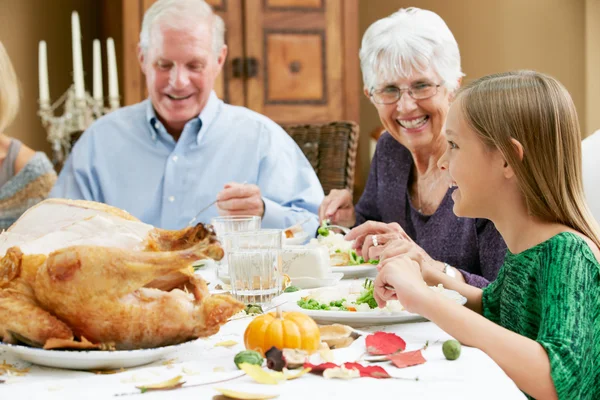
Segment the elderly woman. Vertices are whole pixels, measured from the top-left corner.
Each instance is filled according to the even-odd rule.
[[[492,223],[483,219],[457,218],[453,213],[452,188],[436,164],[448,145],[443,130],[449,107],[462,78],[458,45],[450,30],[442,19],[434,12],[409,7],[373,23],[364,34],[360,52],[365,94],[375,106],[386,132],[379,139],[365,190],[355,207],[352,202],[352,194],[346,190],[332,190],[319,208],[320,219],[330,219],[332,223],[350,227],[358,225],[347,236],[348,240],[356,239],[356,246],[365,259],[377,257],[382,244],[399,237],[406,239],[397,252],[412,252],[424,259],[426,265],[443,271],[474,286],[483,287],[496,277],[505,255],[506,245]]]
[[[14,119],[19,109],[19,88],[17,78],[13,67],[4,47],[0,41],[0,229],[6,229],[28,208],[47,197],[56,179],[56,174],[52,165],[44,153],[36,152],[24,145],[19,140],[5,136],[4,131]]]

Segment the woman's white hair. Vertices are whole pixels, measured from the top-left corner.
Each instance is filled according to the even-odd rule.
[[[216,55],[220,53],[225,41],[225,27],[223,19],[214,13],[210,5],[203,0],[158,0],[145,12],[140,33],[140,48],[145,55],[150,45],[152,29],[159,24],[173,28],[178,29],[206,21],[212,23],[212,39],[213,50]]]
[[[422,73],[431,68],[439,75],[448,89],[452,91],[458,88],[460,78],[464,75],[461,70],[461,65],[459,49],[455,38],[442,18],[434,12],[413,7],[401,9],[387,17],[377,21],[368,28],[363,37],[360,52],[361,66],[365,88],[371,89],[382,83],[394,82],[400,78],[406,78],[417,72]]]

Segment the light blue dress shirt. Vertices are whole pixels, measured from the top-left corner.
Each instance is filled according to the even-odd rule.
[[[187,123],[178,141],[174,140],[158,119],[149,100],[117,110],[99,119],[90,126],[77,142],[68,158],[50,195],[56,197],[91,200],[105,203],[125,210],[144,222],[166,229],[180,229],[186,226],[199,210],[212,202],[227,182],[255,184],[260,187],[265,207],[262,228],[286,228],[310,216],[310,221],[303,225],[305,232],[314,233],[318,226],[318,208],[324,197],[323,190],[313,169],[298,146],[282,128],[270,119],[246,108],[224,104],[213,92],[201,114]],[[210,223],[210,218],[218,215],[217,206],[213,206],[198,217],[198,222]]]

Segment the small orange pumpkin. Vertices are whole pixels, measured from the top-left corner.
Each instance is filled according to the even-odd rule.
[[[255,317],[245,330],[244,339],[245,347],[249,350],[254,350],[263,354],[273,346],[282,349],[301,349],[311,353],[317,350],[320,344],[320,331],[314,320],[308,316],[300,312],[285,312],[281,313],[278,308],[277,313],[273,312]]]

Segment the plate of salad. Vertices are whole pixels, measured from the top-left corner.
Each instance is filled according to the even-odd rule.
[[[388,301],[386,307],[379,309],[373,296],[373,282],[370,278],[348,284],[342,284],[332,287],[307,290],[284,294],[286,302],[283,307],[285,311],[300,311],[312,317],[317,323],[324,324],[340,323],[351,326],[361,326],[397,323],[424,320],[419,314],[411,313],[405,310],[398,300]],[[465,305],[467,299],[455,291],[445,289],[440,285],[431,288],[459,304]]]
[[[330,264],[332,267],[332,271],[344,273],[344,278],[351,278],[373,276],[377,273],[377,265],[380,260],[373,260],[365,261],[363,257],[358,255],[355,249],[353,249],[353,241],[347,241],[342,234],[333,232],[326,228],[326,222],[318,229],[318,235],[316,239],[312,239],[309,245],[314,246],[325,246],[329,249]]]

